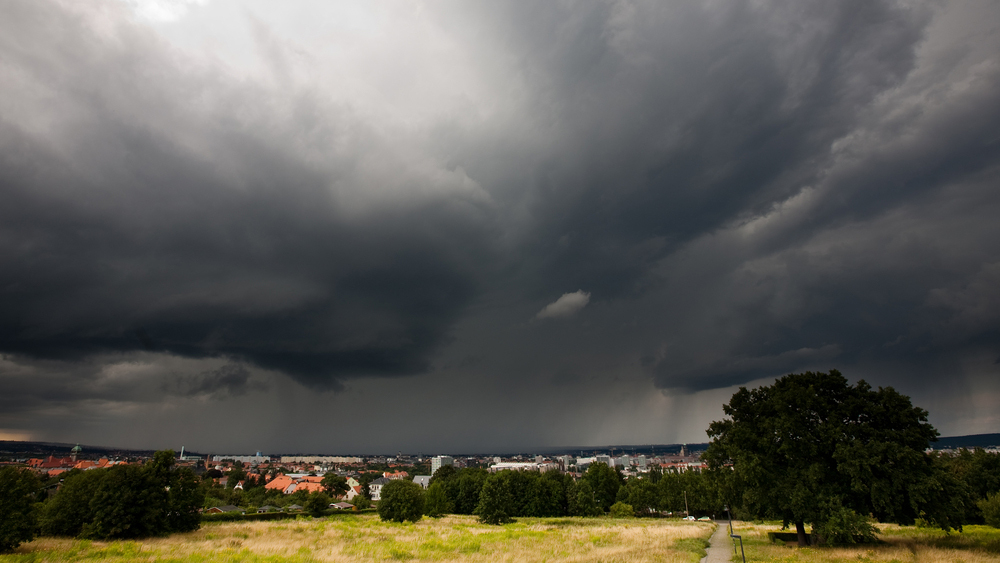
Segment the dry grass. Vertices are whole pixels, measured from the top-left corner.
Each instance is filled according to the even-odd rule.
[[[574,562],[597,561],[635,563],[648,561],[667,562],[698,562],[714,526],[708,523],[642,519],[588,519],[570,518],[544,519],[522,518],[517,523],[498,527],[479,524],[473,517],[452,516],[436,520],[426,518],[415,524],[382,523],[374,514],[339,518],[309,519],[264,522],[208,524],[195,532],[133,542],[92,542],[45,537],[21,546],[16,553],[0,557],[0,563],[36,561],[131,561],[190,562],[243,561],[276,563],[307,562],[427,561],[496,562]]]
[[[822,563],[865,562],[910,563],[1000,563],[1000,530],[981,526],[969,526],[961,533],[956,532],[946,533],[940,530],[905,527],[894,525],[879,525],[881,544],[852,547],[818,548],[802,548],[768,541],[767,532],[780,530],[780,524],[736,523],[735,532],[743,537],[747,561],[762,562],[818,562]]]

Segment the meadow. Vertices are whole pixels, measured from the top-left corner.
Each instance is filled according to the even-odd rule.
[[[780,530],[780,523],[757,523],[735,522],[735,533],[742,536],[747,561],[794,563],[800,562],[835,563],[883,562],[890,563],[1000,563],[1000,529],[984,526],[965,526],[962,533],[955,531],[947,533],[940,529],[878,524],[880,544],[845,547],[799,548],[781,543],[770,543],[766,533]]]
[[[701,559],[715,525],[709,523],[659,519],[563,518],[519,518],[516,523],[502,526],[482,525],[472,516],[449,516],[438,519],[424,518],[414,524],[385,523],[372,514],[364,514],[277,521],[208,523],[193,532],[135,541],[98,542],[46,537],[22,545],[12,554],[0,555],[0,563],[27,562],[97,562],[142,561],[207,563],[236,561],[278,563],[398,561],[427,562],[577,562],[594,561],[636,563],[649,561],[694,563]]]

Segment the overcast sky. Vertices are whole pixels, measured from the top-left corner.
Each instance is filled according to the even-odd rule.
[[[1000,4],[993,0],[946,2],[851,0],[484,2],[452,1],[10,0],[0,9],[0,437],[210,452],[449,453],[613,444],[704,442],[706,428],[737,387],[768,384],[785,373],[831,369],[909,394],[943,435],[1000,432]]]

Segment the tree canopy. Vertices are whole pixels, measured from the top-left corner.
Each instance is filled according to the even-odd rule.
[[[393,480],[383,486],[381,490],[381,498],[378,502],[377,512],[383,521],[393,521],[400,522],[407,521],[416,522],[422,517],[424,510],[424,492],[422,486],[407,480]]]
[[[0,552],[10,551],[22,543],[33,539],[36,527],[33,506],[39,487],[38,479],[29,471],[12,467],[2,467],[0,471]]]
[[[751,517],[780,517],[786,524],[795,522],[800,544],[805,544],[804,523],[812,523],[814,531],[833,518],[845,519],[845,510],[874,517],[885,522],[912,523],[918,516],[947,529],[961,526],[963,510],[958,481],[937,467],[924,451],[938,433],[927,421],[927,412],[911,404],[910,399],[890,387],[874,390],[863,379],[852,386],[836,369],[826,373],[788,374],[769,386],[752,389],[740,388],[723,410],[729,418],[711,423],[708,433],[712,440],[705,456],[712,469],[733,468],[726,476],[730,501]]]

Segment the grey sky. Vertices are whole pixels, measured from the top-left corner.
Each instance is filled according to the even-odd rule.
[[[576,3],[123,1],[65,2],[11,1],[0,7],[0,430],[0,437],[204,450],[349,452],[404,451],[440,452],[622,443],[698,442],[736,386],[761,384],[790,371],[834,369],[911,395],[945,435],[1000,431],[1000,84],[1000,10],[994,2],[582,2]]]

